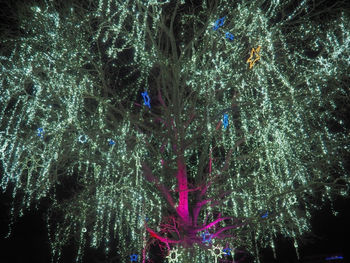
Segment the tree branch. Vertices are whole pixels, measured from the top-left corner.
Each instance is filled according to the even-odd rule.
[[[229,219],[233,219],[230,217],[222,217],[224,218],[220,218],[208,224],[207,225],[197,229],[195,229],[195,232],[200,232],[205,230],[214,226],[218,223],[225,220]]]
[[[233,226],[231,226],[225,227],[214,233],[211,237],[213,239],[219,236],[220,234],[221,233],[227,230],[232,229],[236,229],[243,226],[247,224],[248,223],[244,223],[239,225]]]
[[[171,208],[175,210],[175,204],[173,199],[169,191],[164,185],[160,183],[158,178],[155,177],[152,173],[149,167],[145,164],[143,164],[143,169],[145,178],[150,182],[154,183],[157,188],[164,196],[168,202]]]
[[[150,233],[151,236],[156,238],[162,242],[167,244],[170,243],[177,244],[175,243],[179,243],[182,241],[178,240],[172,240],[161,236],[155,232],[151,229],[146,226],[146,230]]]

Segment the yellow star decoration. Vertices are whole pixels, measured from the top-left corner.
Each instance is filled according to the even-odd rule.
[[[178,258],[180,254],[178,253],[178,249],[176,248],[172,248],[174,249],[170,250],[168,256],[165,258],[167,258],[169,263],[172,262],[178,262]],[[173,259],[172,254],[174,254],[174,258]]]
[[[209,249],[211,253],[211,255],[215,257],[215,263],[217,263],[218,258],[226,254],[222,251],[223,249],[223,247],[221,246],[214,246],[210,249]]]
[[[260,55],[259,54],[261,46],[257,46],[259,47],[255,50],[256,49],[252,48],[249,59],[248,58],[247,63],[250,63],[249,69],[250,69],[254,66],[255,62],[256,62],[260,59]],[[256,56],[257,57],[253,60],[252,60],[254,53]]]

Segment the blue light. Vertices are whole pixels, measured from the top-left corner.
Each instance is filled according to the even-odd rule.
[[[130,256],[131,263],[132,262],[137,262],[138,258],[138,255],[134,254]]]
[[[223,119],[224,128],[226,129],[228,125],[228,116],[225,112]]]
[[[115,141],[111,139],[107,140],[109,141],[109,145],[115,145]]]
[[[234,35],[228,32],[227,31],[225,35],[226,39],[232,40],[230,41],[234,40]]]
[[[144,101],[144,105],[149,106],[147,107],[151,108],[150,103],[150,98],[147,91],[143,92],[141,94],[143,97]]]
[[[41,138],[43,138],[44,131],[43,128],[38,128],[37,131],[38,131],[37,135]]]
[[[202,242],[203,243],[211,243],[212,239],[211,241],[212,236],[207,230],[206,232],[202,234],[203,239]]]
[[[215,31],[221,26],[224,24],[225,18],[227,16],[225,16],[222,18],[217,20],[214,25],[213,30]]]
[[[227,255],[231,255],[231,251],[230,253],[231,249],[230,248],[226,248],[222,250],[224,251],[223,252],[227,253],[225,254]]]
[[[343,257],[341,256],[331,256],[333,257],[328,257],[324,260],[330,260],[343,259]]]
[[[260,217],[264,218],[268,217],[268,211],[266,211],[266,213]]]

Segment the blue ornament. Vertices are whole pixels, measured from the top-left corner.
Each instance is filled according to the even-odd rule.
[[[222,250],[224,251],[223,252],[227,253],[225,254],[227,255],[231,255],[231,249],[230,248],[226,248]]]
[[[203,237],[202,243],[211,243],[212,239],[211,241],[212,235],[207,231],[204,233],[202,233],[202,239]]]
[[[226,129],[228,125],[228,115],[225,113],[223,117],[223,122],[225,130]]]
[[[115,145],[115,141],[111,139],[107,140],[109,141],[109,145],[112,145],[110,146]]]
[[[225,19],[226,16],[225,16],[222,18],[217,20],[214,25],[213,30],[215,31],[221,26],[223,26]]]
[[[267,218],[268,216],[268,211],[266,211],[261,217],[263,218]]]
[[[37,130],[38,132],[37,134],[42,140],[43,138],[44,131],[43,128],[38,128]]]
[[[150,103],[150,98],[147,91],[143,92],[141,94],[143,97],[144,101],[144,105],[149,106],[147,107],[151,108]]]
[[[137,262],[138,258],[138,255],[134,254],[130,256],[131,263],[132,262]]]
[[[234,35],[228,32],[226,32],[225,37],[227,39],[232,40],[230,41],[234,40]]]

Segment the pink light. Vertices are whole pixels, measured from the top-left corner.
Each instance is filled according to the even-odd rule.
[[[179,204],[176,210],[178,214],[181,218],[186,224],[190,224],[191,222],[188,209],[188,191],[186,191],[188,186],[187,179],[186,167],[183,161],[183,159],[178,159],[177,161],[178,171],[177,175],[179,194]]]

